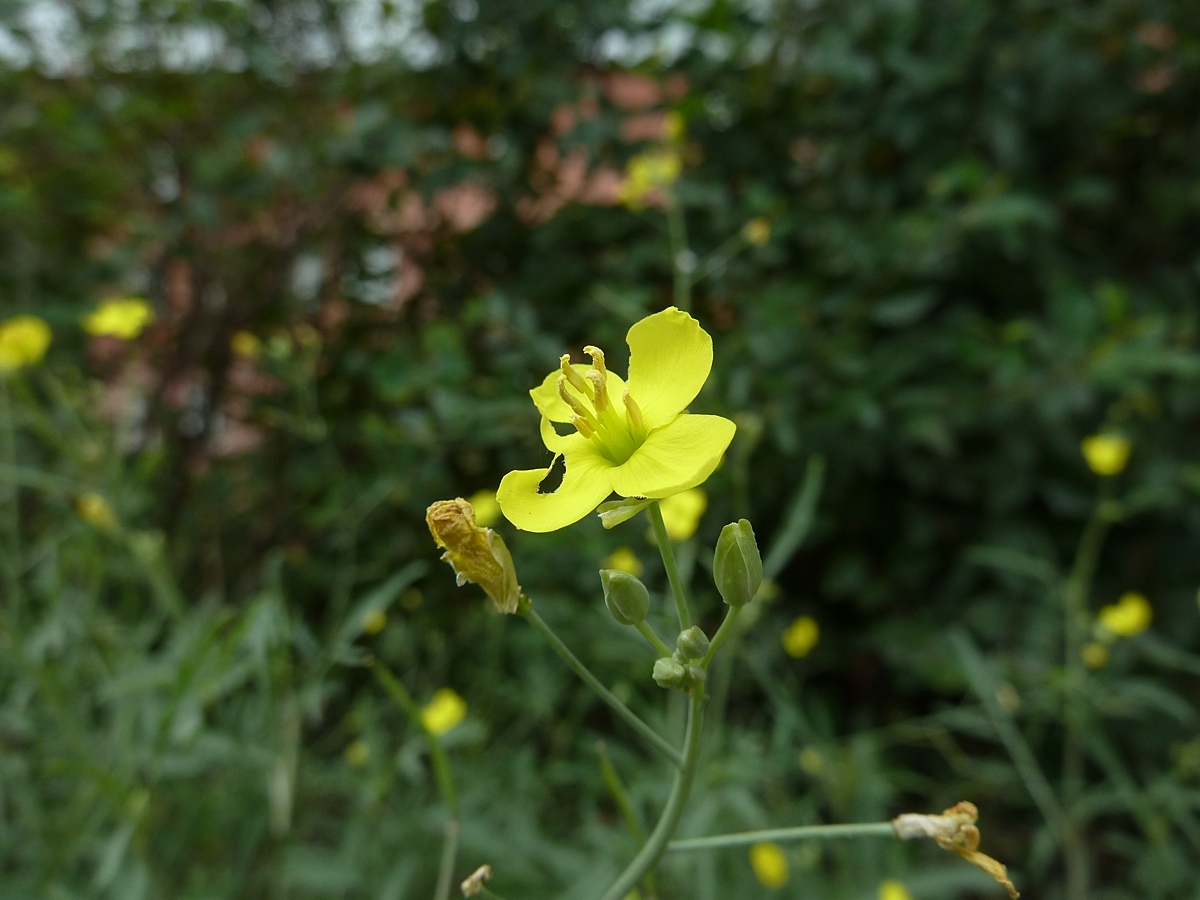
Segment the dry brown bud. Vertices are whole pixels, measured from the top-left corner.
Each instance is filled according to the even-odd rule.
[[[469,897],[478,895],[482,891],[484,881],[489,880],[492,876],[492,870],[490,865],[484,864],[461,883],[461,889],[464,896]]]
[[[917,814],[903,814],[892,820],[893,829],[901,840],[932,838],[940,847],[954,852],[989,875],[1006,889],[1011,900],[1017,900],[1019,895],[1009,877],[1005,866],[994,859],[978,851],[980,833],[975,824],[979,812],[973,803],[962,801],[939,815]]]
[[[459,585],[469,582],[477,584],[485,590],[499,611],[503,613],[515,613],[518,609],[520,590],[511,556],[502,538],[493,529],[480,527],[476,522],[473,506],[462,498],[434,502],[427,510],[427,524],[438,546],[446,550],[442,557],[455,571]]]

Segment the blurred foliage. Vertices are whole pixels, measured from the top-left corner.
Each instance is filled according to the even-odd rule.
[[[1079,451],[1082,437],[1106,429],[1132,440],[1130,467],[1112,482],[1119,519],[1102,551],[1090,612],[1137,590],[1154,608],[1150,631],[1113,642],[1108,660],[1072,696],[1086,722],[1080,816],[1095,897],[1196,897],[1200,834],[1200,615],[1197,300],[1200,248],[1200,6],[1143,0],[981,2],[947,8],[918,0],[443,3],[14,0],[0,9],[0,318],[32,312],[54,326],[46,361],[4,379],[4,599],[0,635],[0,897],[429,897],[444,819],[420,736],[360,666],[368,650],[424,701],[448,685],[468,701],[467,720],[445,737],[462,797],[461,877],[486,860],[506,897],[597,895],[632,852],[592,748],[601,737],[645,817],[665,795],[661,768],[519,621],[498,620],[440,564],[422,518],[430,501],[494,487],[503,473],[545,460],[526,393],[564,352],[592,342],[619,353],[628,324],[672,301],[670,241],[661,212],[616,205],[624,162],[665,138],[665,111],[685,124],[679,185],[697,285],[695,312],[715,337],[716,373],[696,407],[737,417],[740,435],[708,489],[708,514],[683,551],[712,633],[720,606],[705,570],[722,523],[746,515],[760,536],[798,535],[792,504],[810,458],[826,460],[824,491],[800,552],[777,552],[776,591],[713,691],[730,720],[712,731],[684,835],[818,821],[871,821],[970,799],[981,808],[985,845],[1033,896],[1064,896],[1056,833],[996,724],[1007,714],[1056,791],[1063,763],[1063,587],[1098,488]],[[549,537],[506,532],[526,590],[582,658],[664,730],[682,721],[648,679],[651,657],[604,613],[595,569],[624,544],[662,581],[636,520],[609,534],[593,520]],[[900,879],[917,898],[993,895],[986,878],[931,848],[846,842],[787,846],[788,895],[868,898],[885,878]],[[669,858],[662,871],[672,897],[766,896],[743,852]],[[79,324],[103,299],[145,296],[158,317],[136,340],[88,336]],[[800,660],[785,653],[779,636],[800,615],[819,622],[819,644]]]

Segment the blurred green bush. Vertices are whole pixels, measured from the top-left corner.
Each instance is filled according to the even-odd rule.
[[[164,2],[60,4],[27,0],[0,13],[0,314],[36,313],[55,330],[46,360],[3,380],[12,438],[2,465],[6,577],[0,640],[0,897],[429,896],[442,823],[419,737],[357,663],[372,652],[423,700],[448,685],[468,700],[468,719],[446,737],[463,795],[462,867],[495,863],[497,891],[513,898],[597,894],[630,851],[591,748],[602,737],[647,815],[662,800],[661,772],[521,624],[487,616],[479,592],[455,589],[422,523],[430,501],[494,487],[503,473],[545,459],[526,394],[562,353],[590,342],[616,350],[634,320],[673,301],[668,236],[660,213],[617,204],[625,161],[660,140],[669,110],[687,127],[681,183],[700,317],[716,340],[716,376],[697,406],[738,418],[740,435],[709,489],[709,514],[685,553],[703,571],[721,524],[744,515],[767,537],[781,530],[810,459],[825,460],[824,490],[807,543],[788,562],[722,689],[732,722],[716,736],[683,830],[690,835],[818,820],[872,820],[971,798],[983,811],[985,845],[1034,896],[1064,895],[1056,832],[995,722],[1011,715],[1055,790],[1062,772],[1063,585],[1098,491],[1078,449],[1084,435],[1115,430],[1133,441],[1130,465],[1113,483],[1121,515],[1102,551],[1090,612],[1137,590],[1154,608],[1150,631],[1114,642],[1108,660],[1071,694],[1086,723],[1080,817],[1095,897],[1195,897],[1200,843],[1198,540],[1200,173],[1194,120],[1200,93],[1200,10],[1181,3],[915,2],[482,3]],[[606,618],[595,569],[624,543],[652,565],[636,523],[609,534],[593,521],[553,536],[507,534],[526,588],[544,613],[620,692],[658,708],[645,654]],[[983,877],[929,849],[858,844],[787,847],[792,893],[867,898],[890,876],[924,899],[993,891]],[[664,872],[681,897],[765,896],[743,853],[670,860]],[[148,297],[158,317],[136,340],[89,336],[77,323],[112,296]],[[801,660],[786,655],[780,635],[800,615],[819,623],[819,643]],[[117,525],[81,519],[89,494],[105,497]],[[694,575],[714,626],[719,602],[704,571]],[[362,634],[369,610],[388,612],[379,634]]]

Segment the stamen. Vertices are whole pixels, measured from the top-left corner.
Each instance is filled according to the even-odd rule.
[[[627,411],[630,423],[635,428],[640,430],[644,428],[644,420],[639,406],[631,395],[630,391],[627,388],[623,393],[623,401]]]
[[[592,345],[588,345],[583,348],[585,354],[591,357],[593,368],[602,374],[606,375],[605,359],[603,351]]]
[[[591,425],[582,417],[577,415],[572,417],[571,423],[585,439],[590,439],[595,432]]]
[[[593,388],[594,405],[598,413],[603,413],[608,409],[609,403],[606,380],[606,373],[602,370],[593,369],[587,373],[587,379],[591,384]]]
[[[582,376],[571,366],[569,354],[563,354],[560,358],[560,365],[563,375],[571,386],[581,393],[586,393],[587,385]]]
[[[579,399],[572,395],[567,389],[567,378],[564,376],[559,376],[557,383],[557,389],[560,397],[572,410],[576,415],[585,419],[589,418],[589,412]]]

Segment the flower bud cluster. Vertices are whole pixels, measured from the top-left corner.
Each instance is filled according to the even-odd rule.
[[[672,656],[660,658],[654,665],[653,676],[655,682],[665,689],[678,689],[690,692],[695,689],[702,689],[707,673],[703,661],[710,647],[710,641],[699,627],[692,626],[680,633],[677,639],[675,652]]]

